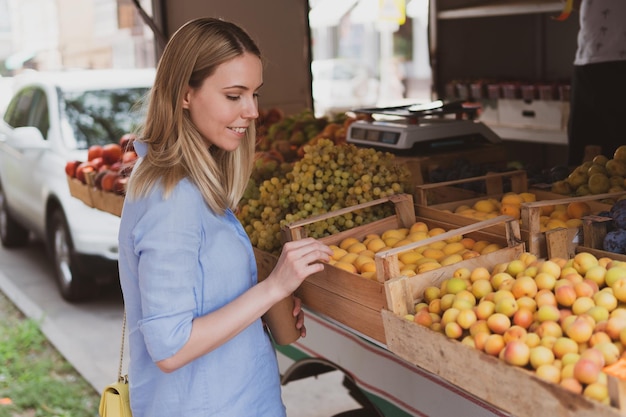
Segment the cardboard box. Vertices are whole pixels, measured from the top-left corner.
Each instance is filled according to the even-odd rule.
[[[385,231],[393,228],[408,227],[417,221],[424,221],[430,227],[443,227],[447,232],[429,239],[424,240],[376,254],[377,280],[368,279],[360,275],[349,272],[331,265],[326,265],[324,271],[311,276],[304,281],[296,293],[308,307],[319,313],[347,326],[357,333],[385,344],[384,329],[380,312],[388,304],[384,288],[384,282],[399,275],[398,253],[461,234],[498,243],[505,247],[519,244],[519,224],[508,216],[463,227],[448,222],[416,217],[412,199],[409,195],[398,195],[387,198],[340,210],[294,223],[284,228],[285,240],[295,240],[305,237],[304,226],[337,215],[390,201],[394,203],[396,208],[396,215],[320,239],[328,245],[338,244],[347,237],[354,237],[362,239],[369,233],[381,234]],[[276,257],[255,249],[259,274],[265,273],[269,274],[276,262]],[[484,233],[483,229],[502,222],[510,224],[511,234],[493,235]],[[472,259],[436,269],[442,274],[450,273],[468,263],[472,265],[481,262],[482,255]]]
[[[569,103],[565,101],[556,101],[536,100],[528,101],[520,99],[500,99],[497,106],[498,112],[498,125],[505,126],[528,129],[537,129],[561,131],[566,131],[569,114]]]

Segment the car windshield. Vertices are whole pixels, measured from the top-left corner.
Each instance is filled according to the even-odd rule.
[[[65,91],[60,93],[62,109],[66,116],[66,120],[73,134],[77,149],[87,149],[93,145],[100,145],[119,142],[120,137],[126,133],[133,131],[142,120],[143,116],[140,104],[147,92],[148,88],[120,88],[114,89],[74,92]]]

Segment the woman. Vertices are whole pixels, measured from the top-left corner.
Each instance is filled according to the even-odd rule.
[[[257,283],[256,264],[248,237],[233,213],[249,179],[254,153],[255,137],[254,122],[258,115],[258,92],[263,83],[261,54],[253,41],[239,26],[218,19],[200,18],[187,23],[176,32],[166,47],[159,63],[141,138],[134,146],[140,158],[131,176],[121,220],[119,267],[129,329],[131,406],[134,417],[253,416],[285,416],[285,410],[281,400],[279,374],[275,353],[260,318],[276,302],[290,295],[307,276],[322,270],[331,253],[328,247],[312,239],[286,243],[274,271],[262,283]],[[304,336],[303,316],[298,299],[293,314],[298,317],[296,325]]]

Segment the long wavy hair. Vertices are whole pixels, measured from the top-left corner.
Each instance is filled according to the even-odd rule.
[[[235,211],[250,178],[254,156],[256,139],[255,124],[251,123],[241,144],[235,151],[225,151],[213,146],[209,147],[190,119],[188,110],[183,108],[183,97],[188,87],[200,88],[204,80],[213,74],[220,64],[247,53],[253,54],[261,59],[261,54],[256,44],[246,32],[236,24],[219,19],[205,17],[190,21],[176,31],[166,46],[158,64],[154,84],[148,99],[145,122],[139,132],[139,140],[147,144],[148,151],[143,161],[136,166],[130,178],[127,193],[131,199],[147,195],[154,186],[161,184],[166,198],[181,179],[189,178],[198,188],[209,207],[218,214],[223,214],[228,207]]]

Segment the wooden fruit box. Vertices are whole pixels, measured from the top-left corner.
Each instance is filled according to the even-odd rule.
[[[386,306],[387,300],[384,289],[384,282],[398,275],[399,271],[397,255],[402,252],[462,234],[477,239],[484,239],[507,246],[511,244],[519,244],[519,224],[509,216],[505,216],[460,228],[449,222],[442,222],[415,216],[412,196],[404,194],[381,199],[314,217],[290,224],[283,228],[285,240],[297,240],[305,237],[305,225],[310,224],[349,212],[387,202],[393,202],[396,210],[396,215],[320,239],[328,245],[337,245],[347,237],[363,238],[370,233],[382,234],[386,230],[403,227],[409,227],[417,221],[424,221],[430,228],[441,227],[448,231],[434,237],[376,254],[377,277],[375,281],[330,265],[326,265],[324,271],[310,276],[296,292],[304,304],[322,314],[346,325],[361,334],[385,344],[384,330],[380,311]],[[483,233],[482,229],[501,222],[509,222],[513,224],[511,233],[508,237],[504,234],[499,236]],[[270,273],[272,262],[268,261],[266,255],[257,250],[257,263],[260,273]],[[455,264],[437,269],[452,271],[461,266],[466,260]],[[482,255],[471,260],[479,263]]]
[[[504,193],[504,179],[511,182],[511,191],[516,193],[531,192],[536,195],[537,201],[532,203],[522,203],[521,208],[521,236],[523,241],[527,243],[527,250],[540,257],[547,257],[547,247],[545,241],[545,233],[540,231],[540,208],[547,205],[564,204],[576,201],[584,201],[588,203],[594,213],[610,209],[610,205],[600,202],[606,198],[613,198],[625,193],[614,193],[598,195],[564,198],[562,195],[539,189],[528,189],[526,171],[513,171],[503,173],[489,174],[484,176],[452,181],[441,183],[427,184],[416,187],[416,214],[433,219],[450,219],[461,226],[479,221],[454,213],[455,209],[462,205],[471,206],[479,200],[490,198],[501,199]],[[484,180],[487,193],[477,196],[470,196],[466,190],[458,189],[456,185]],[[497,225],[488,230],[490,233],[500,234],[504,232],[503,225]],[[572,232],[578,232],[581,228],[573,228]]]
[[[485,144],[471,149],[449,151],[435,152],[427,155],[413,156],[396,156],[396,161],[406,166],[411,174],[411,179],[410,184],[412,187],[423,184],[428,183],[429,174],[435,169],[446,168],[451,168],[456,161],[463,159],[469,161],[473,164],[492,164],[495,166],[504,168],[508,160],[507,153],[505,146],[501,144]]]
[[[521,220],[522,236],[527,243],[528,251],[539,256],[549,256],[558,245],[566,245],[565,249],[560,249],[561,253],[572,254],[582,239],[583,227],[569,228],[559,234],[551,234],[551,245],[547,244],[547,232],[542,233],[540,230],[540,224],[541,208],[550,205],[566,205],[573,202],[586,202],[590,207],[593,213],[598,213],[602,211],[607,211],[611,209],[611,205],[602,202],[602,200],[609,199],[616,199],[626,194],[626,190],[621,192],[591,195],[585,196],[563,198],[551,199],[544,199],[535,202],[523,203],[521,207]],[[560,239],[560,243],[556,242]]]
[[[388,308],[381,311],[387,347],[394,354],[419,367],[442,378],[469,393],[492,404],[496,407],[520,417],[552,416],[567,417],[594,417],[601,416],[612,417],[623,416],[618,409],[597,402],[541,379],[528,370],[510,365],[495,357],[451,339],[442,334],[402,318],[408,311],[412,311],[414,303],[422,299],[424,289],[430,285],[438,285],[451,274],[441,275],[437,269],[419,276],[395,278],[384,283],[388,297]],[[479,265],[492,269],[497,264],[510,261],[518,257],[522,250],[519,246],[505,249],[483,256]]]
[[[70,176],[66,176],[70,193],[74,197],[80,199],[82,202],[90,207],[95,207],[91,196],[90,190],[88,185],[83,183],[79,180]]]
[[[587,252],[592,254],[597,258],[608,258],[626,262],[626,254],[622,254],[610,252],[603,249],[603,244],[604,238],[610,229],[612,219],[607,217],[592,215],[583,217],[582,233],[575,236],[567,229],[557,229],[546,232],[546,242],[548,253],[554,256],[565,258],[572,258],[576,253],[583,252]]]
[[[91,194],[93,203],[93,207],[98,209],[112,214],[117,216],[121,216],[122,209],[124,201],[124,196],[119,195],[114,193],[101,190],[94,187],[90,187]]]

